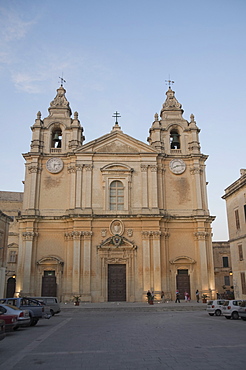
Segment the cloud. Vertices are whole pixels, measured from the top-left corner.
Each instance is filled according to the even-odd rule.
[[[1,25],[0,32],[1,40],[1,44],[8,43],[12,41],[20,40],[20,39],[24,38],[33,25],[36,23],[35,20],[27,21],[22,19],[20,15],[15,10],[11,9],[6,9],[2,7],[0,7],[0,21]]]

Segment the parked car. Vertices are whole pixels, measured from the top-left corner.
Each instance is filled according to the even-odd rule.
[[[49,307],[42,304],[37,300],[31,298],[23,297],[21,298],[4,298],[0,299],[0,304],[9,304],[18,308],[21,310],[28,310],[31,321],[30,326],[35,326],[39,320],[39,319],[43,318],[47,318],[47,319],[51,317],[50,313],[50,309]]]
[[[4,339],[5,337],[5,321],[1,319],[0,320],[0,341]]]
[[[226,300],[220,299],[216,300],[208,300],[207,303],[207,311],[210,316],[212,316],[217,315],[215,316],[220,316],[222,312],[222,307],[225,301]]]
[[[241,305],[238,311],[239,316],[242,320],[246,321],[246,301],[243,301],[241,304]]]
[[[0,306],[0,319],[5,321],[5,331],[12,331],[17,325],[17,320],[18,316],[16,315],[11,314],[7,314],[5,309],[4,308]]]
[[[61,310],[58,298],[56,297],[31,297],[41,302],[50,307],[50,312],[52,316],[60,312]]]
[[[1,304],[0,307],[3,311],[4,310],[7,315],[16,315],[18,316],[17,320],[17,324],[14,328],[14,330],[16,330],[20,327],[27,326],[29,326],[31,322],[31,319],[29,315],[29,311],[27,310],[19,310],[17,307],[6,304],[6,305]]]
[[[222,314],[227,318],[225,319],[230,319],[230,318],[234,319],[234,320],[239,318],[239,316],[238,311],[241,305],[242,301],[243,300],[226,300],[223,305],[222,308]]]

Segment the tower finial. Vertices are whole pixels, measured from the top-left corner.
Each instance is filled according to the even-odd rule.
[[[170,75],[169,74],[169,79],[164,81],[166,82],[166,85],[167,83],[170,89],[171,87],[171,85],[175,84],[173,83],[175,82],[170,79]]]
[[[60,80],[61,86],[62,88],[63,86],[63,84],[66,83],[65,79],[63,77],[63,73],[61,78],[60,76],[59,78],[61,81]]]

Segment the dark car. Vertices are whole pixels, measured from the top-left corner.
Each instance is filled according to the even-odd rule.
[[[5,321],[1,319],[0,320],[0,341],[4,339],[5,337]]]
[[[17,321],[18,317],[17,315],[11,315],[7,314],[5,309],[4,308],[0,306],[0,319],[4,320],[5,324],[5,330],[7,331],[11,331],[18,325]]]

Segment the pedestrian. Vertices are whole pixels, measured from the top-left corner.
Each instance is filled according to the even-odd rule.
[[[185,300],[186,304],[188,301],[188,296],[189,296],[187,292],[184,293]]]
[[[150,303],[152,294],[151,294],[150,290],[148,290],[147,295],[148,303],[150,304],[152,303]]]
[[[198,304],[199,302],[199,292],[197,288],[196,293],[196,298]]]
[[[179,290],[176,290],[176,298],[175,303],[179,302],[180,304],[180,295]]]
[[[165,303],[165,295],[163,290],[161,293],[161,297],[162,303]]]

